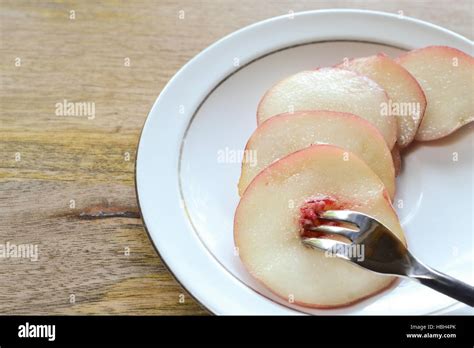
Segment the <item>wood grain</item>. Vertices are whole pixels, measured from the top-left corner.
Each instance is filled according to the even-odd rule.
[[[186,293],[168,272],[153,249],[140,221],[134,189],[134,158],[140,130],[151,105],[165,84],[179,68],[200,51],[223,36],[253,22],[292,11],[328,8],[361,8],[402,13],[441,25],[472,38],[472,1],[248,1],[1,1],[0,21],[1,82],[0,93],[0,243],[38,244],[40,258],[35,262],[25,259],[0,258],[0,314],[206,314],[205,310]],[[95,117],[56,115],[56,103],[65,101],[95,103]]]

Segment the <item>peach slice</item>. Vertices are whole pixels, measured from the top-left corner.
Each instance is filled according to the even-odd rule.
[[[392,150],[391,153],[395,170],[395,176],[398,176],[400,173],[402,169],[402,160],[400,150],[398,145],[396,144]]]
[[[410,144],[414,139],[426,107],[426,100],[423,91],[415,78],[404,68],[386,55],[381,53],[373,56],[349,60],[337,66],[337,67],[350,70],[366,76],[378,83],[388,94],[389,98],[389,103],[384,110],[386,112],[396,116],[398,129],[397,143],[400,148],[404,148]]]
[[[395,179],[394,164],[390,150],[380,132],[369,122],[355,115],[331,111],[300,111],[293,114],[286,113],[268,119],[259,126],[250,138],[246,146],[245,152],[254,152],[258,161],[253,162],[243,161],[242,166],[242,171],[238,187],[241,195],[255,176],[264,168],[279,159],[313,144],[329,144],[338,146],[357,155],[368,164],[371,169],[376,173],[384,184],[392,199],[395,195]]]
[[[282,113],[306,110],[326,110],[352,113],[366,119],[378,128],[391,149],[397,138],[396,120],[394,117],[381,115],[382,106],[388,104],[388,98],[386,93],[377,83],[366,77],[347,70],[334,68],[322,68],[312,71],[304,71],[291,76],[279,82],[266,92],[259,104],[257,112],[257,121],[259,125],[271,117]]]
[[[427,141],[445,137],[464,125],[474,120],[474,57],[454,48],[443,46],[431,46],[409,52],[399,57],[396,61],[410,72],[419,82],[425,94],[427,101],[427,107],[415,139],[421,141]]]
[[[405,242],[404,235],[387,193],[381,180],[365,163],[355,155],[335,146],[329,145],[314,145],[290,155],[274,163],[258,174],[246,190],[236,210],[234,222],[234,239],[240,257],[250,274],[280,297],[300,305],[317,308],[330,308],[348,305],[384,290],[392,284],[395,278],[376,274],[358,267],[344,260],[327,256],[324,252],[306,247],[301,242],[301,235],[305,233],[303,222],[313,218],[320,211],[331,209],[348,209],[362,212],[371,215],[386,225],[401,240]]]

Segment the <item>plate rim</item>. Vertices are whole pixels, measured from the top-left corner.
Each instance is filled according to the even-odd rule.
[[[451,37],[456,37],[459,41],[472,46],[471,41],[461,35],[439,26],[413,18],[380,11],[345,9],[327,9],[313,11],[295,12],[290,19],[290,14],[274,17],[249,25],[230,34],[217,41],[199,53],[187,63],[170,79],[154,102],[141,130],[135,158],[135,189],[138,208],[142,219],[144,228],[154,248],[165,266],[182,287],[204,307],[213,314],[229,314],[228,310],[222,308],[219,303],[209,301],[209,296],[202,295],[202,290],[198,288],[182,275],[178,275],[176,264],[170,265],[173,261],[171,257],[165,255],[159,245],[162,241],[158,240],[157,235],[149,228],[150,220],[144,212],[145,209],[143,203],[146,193],[145,184],[141,184],[144,180],[141,175],[143,166],[147,168],[142,159],[144,151],[143,146],[146,132],[150,133],[150,125],[153,115],[158,115],[158,106],[178,78],[200,59],[210,52],[229,40],[234,40],[244,33],[250,32],[256,28],[271,25],[283,21],[293,20],[307,16],[343,15],[366,16],[379,19],[404,20],[421,27],[439,31]],[[210,94],[224,81],[233,74],[259,58],[291,47],[325,41],[364,41],[394,46],[393,42],[380,40],[357,40],[348,36],[348,38],[305,41],[299,43],[276,48],[270,51],[255,52],[253,57],[226,74],[204,93],[198,91],[198,94],[204,94],[204,98],[197,98],[201,101],[187,116],[183,125],[184,129],[179,136],[178,142],[180,147],[176,157],[181,158],[182,143],[195,115]],[[241,282],[222,265],[207,248],[204,244],[200,246],[206,250],[202,250],[219,269],[236,281]],[[268,313],[275,314],[305,314],[277,303],[269,299],[263,298],[274,307],[280,307],[281,311],[277,313],[273,310]],[[436,312],[441,313],[460,307],[454,304]],[[191,231],[195,236],[195,231],[188,223],[183,221]],[[256,291],[243,284],[239,284],[252,292]],[[176,180],[180,187],[180,178],[177,171]],[[197,237],[197,242],[203,244],[198,235],[193,237]],[[177,192],[179,200],[181,200],[181,193]],[[312,33],[312,37],[318,37],[318,34]],[[236,312],[243,314],[251,314],[240,311]],[[263,314],[258,311],[254,314]],[[232,310],[230,314],[236,314]],[[180,166],[179,160],[176,165]],[[255,292],[250,295],[255,296]],[[356,35],[361,36],[360,32]]]

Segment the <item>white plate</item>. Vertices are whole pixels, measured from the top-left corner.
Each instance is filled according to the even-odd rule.
[[[326,10],[300,13],[270,19],[247,27],[228,36],[209,47],[189,62],[172,78],[155,103],[144,126],[137,153],[136,172],[136,188],[142,216],[151,239],[162,258],[175,276],[189,292],[211,311],[218,314],[415,314],[464,312],[467,307],[420,285],[405,280],[393,289],[354,306],[336,310],[311,310],[289,304],[277,298],[256,283],[244,269],[238,257],[234,253],[232,224],[234,211],[239,199],[236,186],[240,172],[240,163],[231,157],[243,149],[248,138],[256,126],[255,112],[259,99],[270,86],[283,77],[301,70],[333,64],[347,57],[367,56],[382,51],[394,56],[405,50],[431,45],[450,45],[472,54],[472,43],[465,38],[447,30],[422,21],[385,13],[353,10]],[[472,195],[472,127],[466,127],[448,139],[418,146],[405,155],[404,170],[398,181],[398,193],[395,203],[403,199],[403,207],[397,207],[411,250],[427,264],[473,284]],[[229,155],[223,164],[220,156]],[[453,161],[454,152],[459,161]]]

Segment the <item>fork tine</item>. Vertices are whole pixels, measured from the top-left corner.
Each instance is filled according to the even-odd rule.
[[[311,238],[302,238],[302,242],[306,245],[315,248],[325,251],[330,250],[335,246],[339,244],[344,244],[342,243],[331,239]]]
[[[339,250],[344,250],[344,247],[351,244],[344,243],[329,239],[311,238],[303,238],[302,240],[303,244],[310,247],[314,249],[318,249],[326,252],[330,252],[336,256],[349,260],[349,258],[344,253],[340,253]]]
[[[332,234],[341,235],[347,238],[352,241],[354,241],[354,235],[358,235],[358,231],[343,227],[338,226],[322,225],[318,225],[320,226],[306,228],[310,231],[319,232],[328,234]]]
[[[377,221],[362,213],[346,210],[329,210],[321,213],[319,217],[323,219],[332,220],[342,222],[348,222],[356,225],[361,231],[372,223]]]

